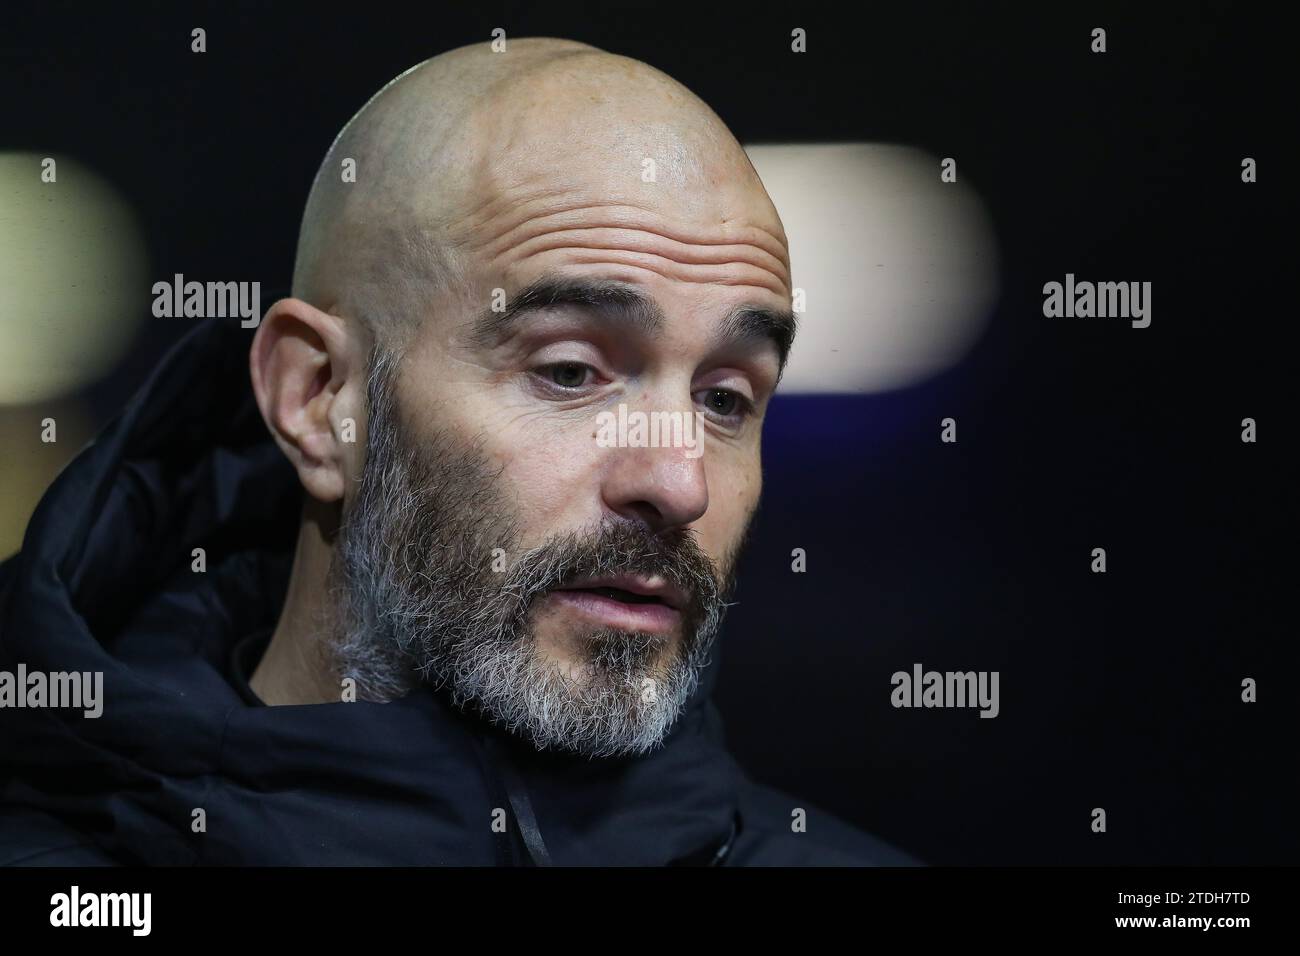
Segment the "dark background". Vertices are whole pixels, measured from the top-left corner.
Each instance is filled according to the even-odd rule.
[[[647,61],[688,85],[718,112],[742,142],[858,140],[905,143],[958,159],[962,180],[984,198],[1000,240],[1002,296],[989,329],[965,363],[924,385],[886,395],[776,399],[765,434],[766,495],[724,640],[718,696],[738,758],[759,779],[800,795],[934,863],[1297,863],[1295,532],[1294,389],[1296,86],[1293,34],[1259,8],[1181,4],[1138,11],[1087,4],[1040,13],[972,5],[638,4],[355,5],[287,7],[34,4],[3,13],[0,147],[73,156],[106,177],[134,204],[147,234],[151,281],[181,273],[262,281],[264,294],[289,282],[299,217],[316,167],[340,126],[386,81],[418,61],[505,28],[509,36],[566,36]],[[896,710],[889,705],[890,675],[917,662],[937,670],[1000,670],[1001,716],[980,720],[975,710]],[[1044,319],[1041,286],[1070,272],[1081,279],[1153,282],[1153,325],[1138,331],[1122,320]],[[121,366],[82,397],[107,420],[188,325],[149,317]],[[959,443],[940,444],[939,420],[957,418]],[[792,27],[808,30],[808,54],[788,52]],[[1108,53],[1088,52],[1092,27],[1108,29]],[[1240,182],[1242,157],[1259,161],[1259,183]],[[1241,418],[1259,421],[1258,444],[1240,442]],[[1258,679],[1259,703],[1241,703],[1240,680]],[[208,53],[191,54],[189,30],[207,29]],[[1090,573],[1092,548],[1107,548],[1108,573]],[[807,574],[790,573],[793,547],[808,550]],[[1091,833],[1091,808],[1107,809],[1108,833]]]

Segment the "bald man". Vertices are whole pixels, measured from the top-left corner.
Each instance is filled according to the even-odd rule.
[[[648,65],[571,41],[523,39],[458,48],[408,70],[375,95],[339,134],[316,174],[301,227],[291,295],[271,305],[250,343],[233,323],[209,321],[181,345],[130,408],[51,490],[18,567],[6,566],[8,652],[39,668],[105,673],[102,717],[8,724],[22,770],[2,792],[5,812],[35,836],[0,840],[10,862],[539,865],[750,865],[907,863],[905,857],[799,800],[753,784],[727,754],[713,704],[711,653],[761,488],[760,426],[794,339],[789,256],[781,221],[743,150],[716,115],[686,88]],[[252,391],[232,373],[247,348]]]

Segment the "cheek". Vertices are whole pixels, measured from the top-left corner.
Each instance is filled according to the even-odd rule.
[[[463,448],[478,447],[505,507],[521,532],[520,547],[534,547],[556,534],[577,529],[599,519],[598,448],[595,439],[594,413],[556,415],[525,400],[507,388],[483,384],[474,373],[452,363],[424,377],[437,385],[425,386],[413,399],[414,417],[451,430]]]
[[[483,448],[493,468],[498,471],[501,490],[507,504],[513,511],[523,538],[522,547],[534,546],[555,535],[589,526],[600,520],[599,455],[602,450],[596,446],[592,428],[583,423],[568,423],[564,426],[532,420],[516,426],[504,425],[483,432]]]
[[[696,524],[701,546],[712,559],[719,564],[726,555],[738,542],[756,507],[760,496],[762,482],[760,465],[756,454],[751,458],[734,461],[720,462],[709,471],[709,509]]]

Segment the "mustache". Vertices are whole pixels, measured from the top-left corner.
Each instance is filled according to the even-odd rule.
[[[578,580],[626,574],[663,578],[684,595],[688,602],[683,615],[693,624],[723,607],[726,583],[713,562],[695,541],[695,533],[689,529],[676,529],[660,535],[638,522],[605,518],[594,531],[563,534],[519,555],[510,569],[505,588],[516,594],[524,607],[551,590],[570,585]]]

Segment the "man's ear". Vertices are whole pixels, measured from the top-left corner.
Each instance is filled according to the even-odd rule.
[[[368,347],[358,337],[356,325],[294,298],[277,301],[268,311],[256,332],[249,357],[252,383],[259,409],[274,439],[296,469],[307,494],[322,502],[341,501],[350,479],[360,472],[363,450],[357,445],[365,406]]]

